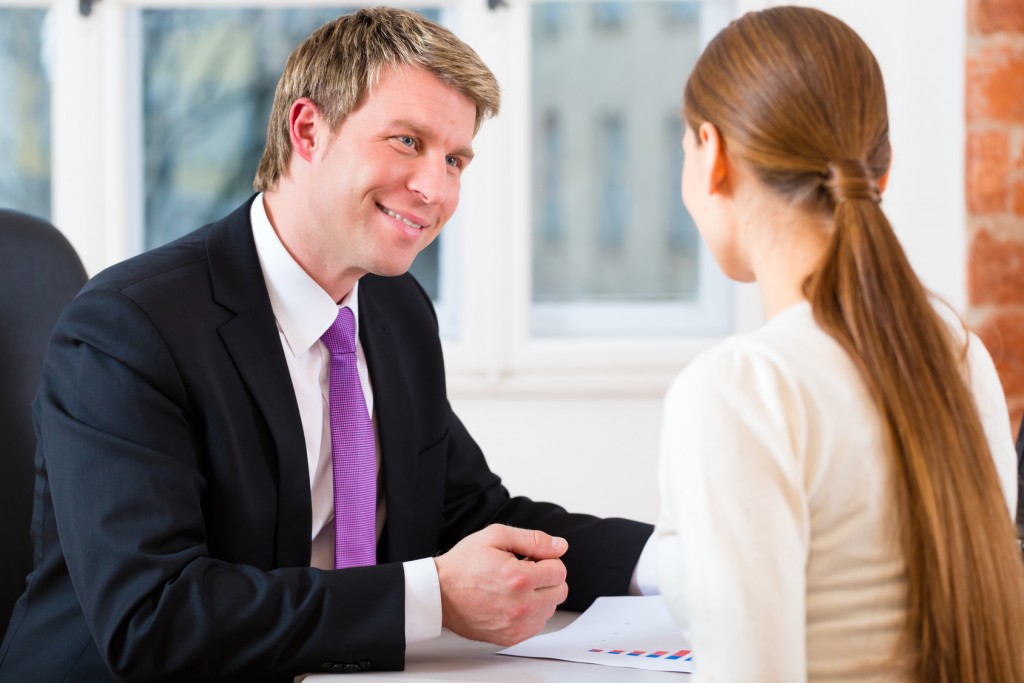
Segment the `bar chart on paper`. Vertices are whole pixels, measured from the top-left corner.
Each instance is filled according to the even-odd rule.
[[[591,648],[586,651],[592,653],[603,653],[607,655],[622,655],[628,657],[642,657],[648,659],[658,659],[662,658],[669,661],[681,660],[688,661],[692,661],[692,655],[690,650],[684,649],[673,652],[662,650],[657,650],[652,652],[648,652],[643,650],[628,650],[620,648],[607,649],[597,648]]]
[[[612,666],[682,673],[692,673],[693,655],[660,597],[601,597],[571,624],[560,631],[537,636],[498,653],[504,655],[556,659]]]

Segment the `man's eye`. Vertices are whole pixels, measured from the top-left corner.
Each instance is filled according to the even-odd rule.
[[[402,145],[412,148],[414,148],[416,143],[414,138],[409,136],[397,136],[397,138]]]
[[[455,168],[461,168],[462,164],[460,159],[458,157],[450,155],[446,157],[446,162],[448,166]]]

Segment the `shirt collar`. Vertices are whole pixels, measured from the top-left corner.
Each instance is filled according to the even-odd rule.
[[[263,203],[263,195],[261,192],[251,205],[250,216],[255,244],[273,312],[279,327],[292,354],[297,357],[307,352],[320,338],[334,322],[341,307],[351,308],[356,324],[356,339],[358,344],[358,280],[340,304],[336,304],[328,293],[313,280],[294,259],[284,246],[271,224]]]

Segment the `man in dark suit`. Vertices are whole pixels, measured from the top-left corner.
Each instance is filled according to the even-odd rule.
[[[403,668],[405,644],[436,636],[442,625],[470,638],[510,644],[538,632],[558,604],[581,609],[600,594],[625,594],[652,528],[635,522],[569,514],[555,505],[510,497],[448,404],[437,327],[430,301],[407,271],[415,255],[434,239],[457,205],[461,173],[472,157],[472,140],[482,120],[498,111],[498,84],[474,52],[447,31],[409,12],[377,8],[339,19],[313,33],[291,56],[279,85],[253,199],[226,218],[94,277],[64,314],[53,336],[35,409],[39,445],[33,529],[35,568],[13,614],[0,655],[1,681],[206,680],[286,681],[305,672]],[[344,308],[357,320],[359,382],[376,435],[376,564],[334,570],[335,539],[328,353],[320,339]]]

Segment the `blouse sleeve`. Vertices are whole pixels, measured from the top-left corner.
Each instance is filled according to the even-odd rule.
[[[662,501],[656,532],[660,585],[667,604],[693,647],[696,681],[806,681],[805,612],[806,568],[809,544],[809,515],[799,443],[804,414],[799,395],[776,362],[733,339],[697,359],[679,376],[666,397],[660,458],[659,483]]]
[[[983,343],[973,333],[968,336],[967,349],[970,385],[1001,485],[1002,491],[1012,517],[1016,516],[1018,489],[1017,458],[1013,436],[1008,419],[1008,409],[1000,380],[992,360]]]

